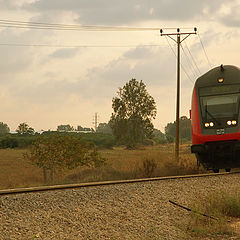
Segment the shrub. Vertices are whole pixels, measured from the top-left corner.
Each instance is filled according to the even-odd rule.
[[[12,138],[12,137],[7,136],[2,138],[1,137],[0,144],[0,148],[4,149],[9,148],[15,148],[19,146],[19,144],[16,138]]]
[[[142,163],[142,166],[141,170],[143,174],[144,177],[152,177],[155,170],[157,166],[156,161],[152,158],[145,158]]]
[[[198,197],[198,202],[193,204],[192,209],[198,212],[207,214],[209,216],[213,216],[218,220],[213,220],[200,215],[196,213],[192,213],[188,224],[187,229],[191,234],[204,236],[215,235],[213,236],[220,235],[224,235],[225,237],[229,236],[236,235],[230,225],[228,219],[238,218],[240,217],[240,193],[238,192],[226,193],[228,192],[218,192],[210,195],[199,201]]]

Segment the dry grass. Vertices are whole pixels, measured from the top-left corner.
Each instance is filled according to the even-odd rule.
[[[214,193],[203,198],[201,196],[197,197],[198,201],[193,203],[191,208],[195,211],[200,213],[204,213],[208,215],[216,218],[218,220],[211,219],[200,215],[195,213],[192,213],[186,225],[186,232],[190,233],[193,237],[199,237],[203,238],[208,237],[214,237],[217,239],[224,239],[228,239],[232,237],[240,237],[239,230],[240,229],[238,225],[240,216],[240,195],[239,190],[229,193],[227,192],[220,192]],[[240,239],[238,238],[232,238],[235,239]]]
[[[0,152],[0,187],[1,189],[6,188],[13,188],[21,186],[37,185],[38,183],[42,181],[41,170],[38,168],[25,161],[22,156],[24,150],[20,149],[14,150],[16,149],[1,149]]]
[[[174,145],[171,144],[151,146],[136,150],[127,150],[122,147],[117,147],[112,150],[100,150],[102,156],[106,158],[106,165],[96,169],[84,167],[80,167],[73,170],[67,170],[62,173],[55,173],[55,184],[64,183],[82,182],[108,180],[125,179],[145,177],[149,177],[149,173],[148,168],[146,171],[146,163],[144,166],[144,161],[152,162],[156,165],[150,175],[153,176],[165,176],[181,174],[188,174],[197,172],[195,156],[189,153],[190,145],[181,145],[180,152],[180,163],[175,163],[173,155]],[[5,149],[7,150],[0,149],[0,189],[42,185],[43,183],[42,170],[23,160],[23,153],[27,150],[17,149]]]

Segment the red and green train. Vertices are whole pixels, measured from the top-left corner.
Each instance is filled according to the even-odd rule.
[[[240,167],[240,131],[239,127],[240,121],[239,107],[240,99],[240,68],[230,65],[222,65],[212,69],[197,79],[193,90],[192,99],[192,106],[190,111],[192,127],[192,141],[191,152],[195,154],[199,163],[203,165],[206,169],[211,169],[215,172],[218,172],[220,168],[228,171],[232,168]]]

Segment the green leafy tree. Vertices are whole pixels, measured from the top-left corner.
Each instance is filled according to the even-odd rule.
[[[74,127],[69,125],[69,124],[65,125],[60,125],[57,127],[57,131],[66,132],[70,131],[74,131]]]
[[[186,141],[190,141],[191,139],[191,120],[185,116],[182,116],[180,119],[180,128],[179,126],[180,140],[181,142]],[[170,123],[169,122],[165,128],[165,133],[166,137],[169,142],[173,142],[175,138],[176,134],[176,121],[173,122]]]
[[[99,123],[98,128],[97,126],[97,131],[95,132],[107,134],[112,134],[112,130],[109,124],[107,123]]]
[[[35,131],[34,130],[31,126],[30,128],[27,123],[21,123],[16,130],[18,134],[23,135],[33,135]]]
[[[6,134],[10,132],[10,129],[6,123],[0,122],[0,135],[2,135]]]
[[[33,164],[43,169],[44,182],[46,183],[47,179],[47,172],[50,171],[50,179],[52,183],[54,179],[54,171],[61,171],[65,169],[71,169],[75,168],[79,166],[87,166],[98,167],[105,163],[105,159],[100,156],[96,149],[94,145],[91,145],[85,142],[79,137],[75,137],[68,135],[51,135],[47,137],[43,136],[39,137],[33,144],[28,152],[24,153],[24,157]]]
[[[161,130],[155,129],[153,131],[154,140],[158,143],[161,144],[166,143],[167,140],[166,139],[165,134],[160,131]]]
[[[86,132],[94,132],[94,130],[95,129],[86,127],[78,126],[77,126],[77,131]]]
[[[119,97],[114,97],[112,101],[112,107],[114,112],[111,117],[110,121],[110,125],[116,138],[119,143],[124,144],[129,148],[135,148],[137,143],[144,143],[145,140],[152,138],[153,128],[152,119],[156,118],[156,104],[152,96],[150,96],[146,89],[146,85],[142,81],[138,81],[135,79],[131,79],[128,83],[126,83],[122,89],[121,87],[117,93]]]

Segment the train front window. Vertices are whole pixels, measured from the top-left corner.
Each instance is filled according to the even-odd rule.
[[[224,95],[206,96],[200,97],[201,101],[201,110],[203,118],[204,121],[208,121],[211,120],[215,122],[220,122],[221,119],[227,119],[232,120],[238,117],[239,101],[239,94],[228,94]]]

